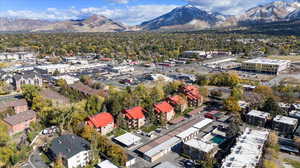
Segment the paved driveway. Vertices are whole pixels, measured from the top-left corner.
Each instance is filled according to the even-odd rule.
[[[37,168],[48,168],[50,167],[46,165],[42,159],[37,151],[34,151],[30,156],[29,161],[30,165],[32,166],[30,167]]]

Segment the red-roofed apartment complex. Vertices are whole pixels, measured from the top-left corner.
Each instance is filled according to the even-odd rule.
[[[182,96],[176,95],[174,96],[172,96],[167,98],[167,102],[174,107],[174,109],[176,112],[181,113],[185,111],[188,107],[188,103],[187,102]]]
[[[203,96],[201,95],[198,87],[194,85],[187,85],[182,88],[182,92],[184,93],[187,98],[189,106],[194,107],[192,106],[196,107],[200,106],[203,102]]]
[[[102,113],[100,113],[91,117],[89,117],[89,121],[88,119],[87,123],[89,126],[94,128],[102,134],[100,135],[105,135],[113,131],[114,127],[114,121],[113,117],[110,113],[104,112]]]
[[[162,120],[164,120],[168,121],[172,120],[175,115],[175,113],[174,109],[170,104],[165,101],[164,102],[154,105],[154,109],[155,111]]]
[[[142,128],[140,127],[144,126],[145,122],[145,118],[144,114],[145,110],[142,107],[138,106],[130,109],[128,109],[123,111],[124,117],[127,121],[127,124],[129,128]]]

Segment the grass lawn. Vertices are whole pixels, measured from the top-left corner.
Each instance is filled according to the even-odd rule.
[[[285,162],[289,164],[295,168],[300,168],[300,162],[298,161],[297,161],[290,159],[284,159],[284,163]]]
[[[292,61],[300,61],[300,55],[296,55],[298,56],[268,56],[268,58],[273,59],[289,60]]]
[[[149,125],[151,126],[143,127],[142,130],[144,132],[149,133],[157,129],[159,127],[155,125]]]
[[[127,131],[124,130],[120,128],[116,128],[113,132],[113,135],[117,137],[122,135],[126,133]]]

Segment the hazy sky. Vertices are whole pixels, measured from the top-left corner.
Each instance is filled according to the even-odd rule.
[[[114,20],[122,22],[131,25],[137,24],[143,21],[152,19],[165,13],[168,12],[176,7],[188,4],[193,4],[199,6],[204,9],[212,11],[217,11],[226,14],[238,14],[245,10],[246,10],[259,4],[264,4],[276,0],[0,0],[0,17],[12,17],[36,19],[49,19],[54,20],[75,19],[94,14],[104,15]]]

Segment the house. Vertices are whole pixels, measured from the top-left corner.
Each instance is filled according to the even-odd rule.
[[[97,131],[99,131],[101,135],[105,135],[113,131],[114,127],[114,120],[113,116],[109,113],[105,112],[101,113],[100,113],[88,118],[87,124],[91,127],[97,129]]]
[[[124,110],[123,109],[123,114],[125,119],[126,119],[128,127],[131,128],[142,128],[140,127],[144,126],[145,122],[145,118],[144,114],[145,110],[142,107],[138,106],[130,109]]]
[[[175,112],[180,113],[184,112],[188,107],[187,101],[182,97],[178,95],[174,95],[176,96],[172,96],[167,98],[167,102],[174,107]]]
[[[182,90],[183,94],[187,97],[188,105],[191,107],[197,107],[201,105],[202,105],[203,101],[203,99],[202,95],[201,95],[198,87],[194,85],[187,85],[182,88]]]
[[[270,113],[260,111],[256,110],[253,110],[251,111],[246,115],[246,119],[247,123],[255,126],[265,127],[265,126],[267,122],[267,121],[271,119],[271,117]]]
[[[15,115],[4,118],[3,121],[7,124],[9,129],[9,133],[10,135],[14,135],[15,134],[23,131],[28,128],[29,128],[31,122],[35,122],[36,120],[36,113],[34,111],[30,110],[23,112],[15,114]]]
[[[71,168],[84,167],[91,161],[91,156],[92,156],[91,152],[90,143],[86,140],[82,138],[72,134],[66,134],[54,139],[51,143],[49,149],[49,154],[51,159],[55,160],[57,157],[61,156],[64,164],[67,168]]]
[[[286,135],[293,134],[293,133],[296,129],[298,124],[298,120],[297,119],[284,116],[280,115],[278,115],[273,119],[272,128],[276,131],[277,131]]]
[[[100,90],[93,89],[88,86],[83,84],[84,83],[78,82],[76,83],[75,83],[71,85],[69,85],[70,88],[84,95],[85,96],[94,96],[98,95],[99,91]]]
[[[70,102],[69,98],[66,97],[51,89],[47,88],[43,89],[42,90],[40,93],[41,96],[46,99],[51,101],[52,102],[54,106],[69,105],[70,103]]]
[[[155,104],[154,106],[154,110],[157,114],[159,119],[163,120],[164,121],[168,121],[172,120],[175,115],[175,113],[174,109],[170,104],[165,101],[158,104]]]
[[[203,140],[192,139],[188,141],[183,143],[182,150],[183,153],[191,157],[191,159],[196,160],[205,160],[205,158],[213,158],[216,154],[218,151],[218,145],[214,143],[207,142],[201,141]]]
[[[13,109],[15,113],[20,113],[28,110],[28,105],[26,100],[24,99],[14,99],[10,100],[0,101],[0,112],[7,111],[5,110]]]
[[[20,91],[22,86],[28,84],[37,86],[41,87],[43,85],[43,81],[41,76],[37,73],[33,71],[28,71],[20,74],[15,75],[13,78],[13,85],[17,91]]]

